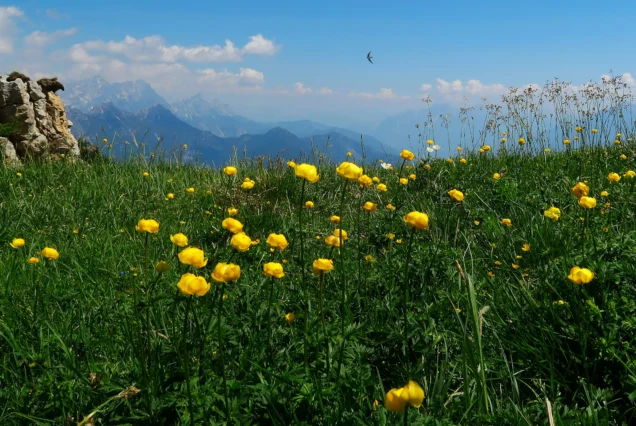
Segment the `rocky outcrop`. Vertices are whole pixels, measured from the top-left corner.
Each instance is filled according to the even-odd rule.
[[[32,80],[24,82],[20,77],[10,80],[8,75],[0,75],[0,125],[4,124],[10,127],[11,131],[4,135],[0,134],[0,153],[6,162],[14,164],[17,162],[32,159],[38,159],[65,154],[71,156],[78,156],[80,152],[77,141],[70,131],[72,124],[67,118],[64,105],[59,97],[52,91],[45,92],[38,83]]]

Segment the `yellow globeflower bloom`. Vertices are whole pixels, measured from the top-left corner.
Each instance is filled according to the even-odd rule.
[[[59,257],[59,253],[55,248],[45,247],[41,252],[42,256],[49,260],[57,260]]]
[[[494,173],[492,177],[493,177],[494,180],[499,180],[501,177],[502,176],[498,173]]]
[[[178,253],[178,257],[181,263],[192,266],[196,268],[201,268],[207,265],[208,260],[205,256],[203,250],[193,247],[189,247]]]
[[[368,201],[364,204],[363,209],[367,212],[375,212],[377,207],[377,206],[375,203]]]
[[[142,175],[144,177],[149,177],[149,173],[147,172],[143,172]]]
[[[392,204],[390,203],[386,205],[386,207],[388,210],[395,211],[396,209],[396,207]]]
[[[228,230],[233,233],[238,233],[242,232],[243,228],[243,224],[239,221],[233,218],[227,218],[222,221],[222,226],[223,228]]]
[[[285,275],[282,264],[275,262],[269,262],[265,264],[264,263],[263,269],[264,275],[268,277],[278,278],[279,279],[285,276]]]
[[[332,235],[328,235],[330,236],[325,237],[325,243],[330,246],[332,247],[339,248],[340,246],[340,238],[336,236]]]
[[[31,257],[26,261],[30,264],[35,264],[39,263],[39,259],[36,257]]]
[[[313,202],[311,201],[306,201],[305,203],[305,207],[313,209],[315,206]]]
[[[292,323],[296,320],[296,315],[292,312],[290,312],[285,315],[285,320],[287,324],[291,324]]]
[[[426,213],[416,211],[412,211],[403,217],[404,222],[413,227],[417,229],[423,230],[428,228],[429,223],[429,219]]]
[[[409,177],[409,179],[414,181],[415,179],[416,181],[416,175],[414,174],[410,174]]]
[[[632,179],[632,178],[636,177],[636,172],[635,172],[632,170],[628,170],[623,176],[623,177]]]
[[[626,160],[627,158],[628,157],[624,154],[622,154],[618,157],[622,160]]]
[[[524,243],[522,247],[522,251],[527,252],[529,252],[531,248],[530,244],[528,243]]]
[[[333,235],[339,238],[341,238],[340,237],[342,233],[342,240],[345,241],[348,239],[348,235],[346,231],[338,228],[336,228],[333,233]]]
[[[211,286],[203,277],[198,277],[191,273],[183,274],[177,285],[180,291],[185,295],[189,295],[204,296],[209,290]]]
[[[415,158],[415,154],[409,150],[403,149],[400,154],[400,157],[408,161],[410,161],[414,159]]]
[[[166,197],[166,200],[169,200],[174,199],[174,194],[172,193],[168,193]]]
[[[460,161],[461,164],[466,164],[467,162],[468,161],[464,158],[461,158]]]
[[[352,180],[357,180],[361,177],[363,173],[363,169],[355,164],[350,162],[342,162],[336,169],[337,174],[347,179]]]
[[[620,181],[621,177],[617,173],[613,172],[611,174],[610,172],[607,178],[609,182],[611,182],[615,183]]]
[[[518,144],[521,146],[525,144],[525,139],[521,137],[518,140]]]
[[[508,218],[504,218],[499,222],[503,225],[510,227],[512,224],[511,220]]]
[[[559,208],[555,207],[550,207],[550,208],[544,211],[544,216],[554,221],[556,221],[560,218],[561,212]]]
[[[568,277],[573,283],[578,284],[587,284],[593,280],[594,276],[593,272],[586,268],[581,268],[575,265],[571,270]]]
[[[571,143],[569,139],[565,139],[563,142],[563,144],[567,146],[567,145],[571,145],[569,144]]]
[[[214,280],[218,282],[226,282],[235,281],[239,279],[241,273],[239,265],[224,263],[218,263],[213,271],[211,275]]]
[[[405,394],[404,388],[397,389],[393,388],[386,393],[384,403],[385,408],[389,411],[394,412],[404,412],[405,409],[408,402],[407,400],[408,396],[403,395]]]
[[[240,232],[233,235],[230,242],[232,246],[238,250],[238,251],[243,252],[248,251],[252,244],[253,243],[250,237],[244,232]]]
[[[482,149],[485,151],[483,152],[487,152],[491,150],[491,147],[488,145],[483,145],[481,149]]]
[[[331,223],[337,224],[340,223],[340,217],[335,215],[332,215],[330,219]]]
[[[432,140],[428,140],[426,141],[428,145],[434,145],[434,141]]]
[[[194,193],[195,191],[196,190],[192,187],[189,188],[188,187],[186,191],[189,193]]]
[[[295,175],[306,180],[311,183],[315,183],[319,180],[319,176],[317,170],[315,166],[309,164],[303,163],[295,167]]]
[[[159,230],[159,224],[156,220],[150,219],[140,219],[135,229],[139,232],[157,233]]]
[[[580,197],[585,196],[589,193],[589,188],[586,184],[582,182],[578,182],[572,189],[572,193],[578,198],[582,198]]]
[[[587,209],[591,209],[595,207],[596,207],[596,198],[584,196],[580,198],[578,202],[579,206],[580,206]]]
[[[399,181],[400,184],[403,185],[407,185],[408,183],[408,179],[406,178],[400,178]]]
[[[155,266],[155,270],[160,273],[164,273],[170,270],[170,265],[165,261],[159,261]]]
[[[464,195],[461,191],[454,189],[453,189],[448,192],[448,193],[450,197],[454,200],[458,202],[462,202],[464,199]]]
[[[418,383],[412,380],[409,380],[408,384],[403,387],[408,395],[407,402],[412,406],[418,409],[421,405],[425,396],[424,390],[420,387]]]
[[[373,182],[372,178],[366,175],[361,175],[358,179],[358,181],[362,186],[367,187],[371,186]]]
[[[255,185],[255,181],[248,179],[241,184],[241,188],[244,189],[248,190],[253,188]]]
[[[227,210],[227,211],[230,216],[234,216],[238,214],[238,209],[234,207],[229,207]]]
[[[281,251],[285,250],[288,246],[288,242],[286,238],[283,234],[279,234],[271,233],[268,237],[266,241],[266,242],[269,246],[273,248],[278,249]]]
[[[187,236],[181,233],[179,233],[174,235],[170,235],[170,240],[176,245],[180,247],[184,247],[188,245],[188,240]]]
[[[609,195],[608,191],[603,191],[599,194],[601,195],[599,196],[606,197]]]
[[[223,169],[223,170],[225,174],[229,176],[238,174],[237,173],[237,168],[232,166],[228,166]]]
[[[320,258],[313,261],[313,272],[317,274],[322,273],[328,272],[334,269],[333,262],[333,260],[329,259]]]
[[[431,170],[431,166],[428,164],[426,164],[423,166],[425,170],[429,171]]]
[[[372,180],[373,183],[379,183],[380,181],[381,180],[377,177],[373,177]]]
[[[385,192],[387,191],[387,186],[385,184],[381,183],[377,185],[377,189],[380,191]]]
[[[21,238],[14,238],[10,244],[9,244],[12,248],[17,249],[23,247],[25,244],[25,240]]]

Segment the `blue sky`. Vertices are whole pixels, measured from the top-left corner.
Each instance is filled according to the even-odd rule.
[[[598,79],[612,69],[615,74],[633,73],[636,63],[633,48],[636,44],[636,32],[629,30],[636,18],[636,2],[621,1],[611,4],[595,1],[463,1],[435,2],[411,1],[390,2],[352,1],[290,2],[256,1],[227,2],[213,1],[74,1],[22,0],[18,3],[0,3],[0,73],[16,65],[38,74],[56,73],[68,81],[102,73],[108,80],[145,79],[170,101],[199,92],[229,102],[236,110],[260,119],[349,117],[350,121],[370,121],[405,110],[420,107],[423,94],[428,93],[436,103],[457,103],[466,94],[476,101],[482,96],[498,97],[503,87],[542,84],[555,77],[578,84]],[[238,59],[205,61],[183,54],[171,59],[120,54],[118,47],[106,48],[108,42],[121,43],[127,35],[138,41],[150,36],[160,36],[160,40],[140,48],[145,53],[160,46],[184,48],[223,45],[230,39],[236,48],[245,50]],[[266,43],[247,50],[249,39],[259,34]],[[24,39],[37,31],[40,36],[37,50]],[[87,54],[64,59],[79,44]],[[216,70],[203,81],[200,72],[205,69]],[[364,57],[371,49],[375,64],[369,64]],[[82,43],[102,41],[100,49]],[[450,83],[459,79],[462,84],[444,85],[438,79]],[[7,52],[6,43],[12,43],[12,53]],[[424,93],[421,85],[430,85]],[[470,86],[468,80],[479,80]]]

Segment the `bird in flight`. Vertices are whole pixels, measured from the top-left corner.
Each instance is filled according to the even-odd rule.
[[[367,58],[369,62],[373,64],[372,58],[374,58],[371,55],[371,51],[369,51],[367,55]]]

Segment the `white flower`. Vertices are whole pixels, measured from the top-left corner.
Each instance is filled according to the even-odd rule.
[[[434,149],[430,147],[428,147],[426,148],[429,153],[435,152],[434,151]]]
[[[438,145],[433,145],[433,149],[438,150],[440,149],[440,146]]]
[[[388,170],[389,169],[392,167],[392,164],[388,163],[382,163],[381,165],[383,168]]]

